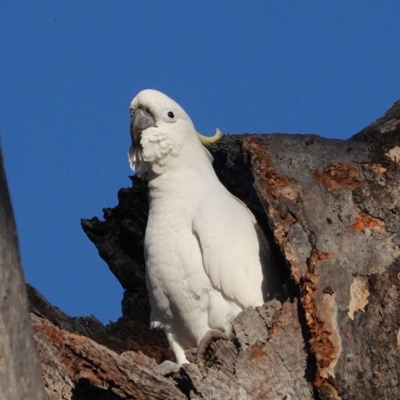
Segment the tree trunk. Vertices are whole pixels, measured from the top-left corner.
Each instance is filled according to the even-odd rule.
[[[250,207],[267,235],[275,242],[276,264],[285,283],[282,293],[275,299],[256,309],[247,309],[236,318],[233,325],[236,341],[215,340],[201,355],[189,350],[188,356],[192,362],[167,377],[153,370],[157,363],[173,357],[161,332],[149,330],[149,307],[144,278],[143,240],[148,211],[147,184],[133,176],[133,188],[118,191],[119,205],[104,210],[104,221],[94,218],[82,221],[82,227],[125,290],[122,302],[123,315],[117,322],[103,327],[94,317],[73,319],[48,304],[33,288],[29,288],[33,327],[50,399],[321,399],[400,399],[400,256],[399,205],[400,177],[400,102],[397,102],[383,117],[347,141],[324,139],[314,135],[289,135],[285,134],[225,136],[212,148],[215,170],[226,187]]]
[[[38,363],[30,324],[24,280],[21,267],[16,229],[3,163],[2,155],[0,150],[0,398],[6,400],[42,400],[47,398],[40,375],[40,367]]]

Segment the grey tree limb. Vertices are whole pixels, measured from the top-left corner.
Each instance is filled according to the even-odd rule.
[[[42,400],[47,398],[41,376],[41,368],[37,360],[27,304],[26,290],[21,265],[16,228],[7,183],[0,147],[0,398],[6,400]]]

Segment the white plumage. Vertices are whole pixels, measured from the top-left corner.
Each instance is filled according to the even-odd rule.
[[[190,118],[178,104],[164,94],[154,90],[143,90],[131,102],[132,121],[131,126],[132,145],[129,152],[129,157],[132,168],[148,174],[150,207],[145,239],[146,276],[151,306],[151,326],[164,329],[179,365],[187,361],[183,350],[197,346],[209,329],[218,329],[230,335],[232,319],[245,307],[262,305],[266,297],[276,290],[276,282],[271,271],[268,244],[249,209],[239,200],[229,193],[219,181],[212,167],[212,157],[201,141]]]

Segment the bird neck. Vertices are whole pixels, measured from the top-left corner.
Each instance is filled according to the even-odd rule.
[[[218,180],[211,163],[201,143],[198,140],[198,145],[193,145],[183,146],[179,155],[175,156],[169,155],[167,160],[162,160],[166,165],[158,167],[151,166],[149,174],[149,185],[150,199],[155,197],[164,196],[169,194],[173,196],[187,192],[193,196],[197,193],[200,195]]]

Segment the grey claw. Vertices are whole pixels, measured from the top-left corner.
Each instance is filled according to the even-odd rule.
[[[180,366],[176,363],[172,361],[168,360],[167,360],[153,368],[153,371],[165,376],[173,374],[179,370]]]

